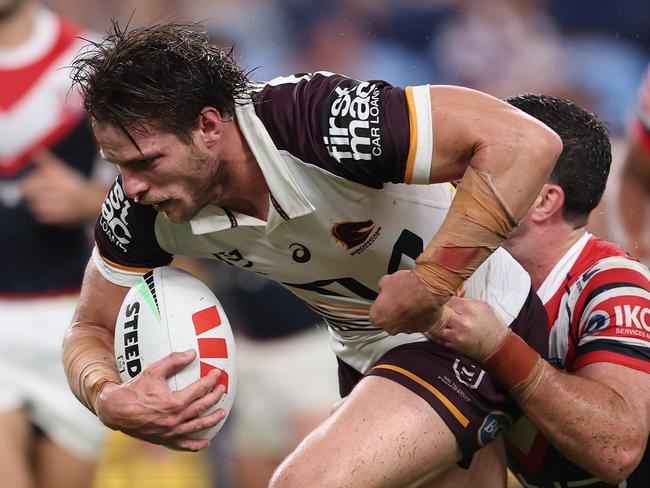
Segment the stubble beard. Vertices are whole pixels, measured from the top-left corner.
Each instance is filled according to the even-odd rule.
[[[217,184],[219,171],[210,171],[210,168],[219,166],[210,155],[204,154],[193,148],[191,153],[192,159],[192,172],[196,177],[187,180],[186,193],[188,196],[188,201],[177,217],[166,214],[167,218],[172,221],[178,223],[191,221],[198,214],[200,210],[216,200],[216,193],[215,188]]]

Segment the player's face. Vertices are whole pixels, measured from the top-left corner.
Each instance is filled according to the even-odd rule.
[[[188,144],[173,134],[145,125],[144,130],[130,131],[136,146],[122,129],[112,124],[94,121],[93,126],[94,133],[104,158],[118,166],[122,175],[124,192],[140,204],[151,205],[157,210],[164,213],[171,221],[178,222],[188,221],[194,217],[198,211],[216,198],[216,190],[219,177],[219,164],[216,157],[192,143]]]

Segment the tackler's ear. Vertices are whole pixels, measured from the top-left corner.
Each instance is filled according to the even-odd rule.
[[[534,222],[539,223],[543,222],[555,216],[562,215],[562,209],[565,196],[564,191],[559,185],[552,183],[546,183],[543,187],[535,201],[529,213],[530,217]]]
[[[218,109],[211,107],[204,107],[199,114],[197,118],[197,124],[196,128],[200,134],[205,145],[209,147],[217,143],[220,139],[223,132],[224,124],[230,121],[232,118],[222,116]]]

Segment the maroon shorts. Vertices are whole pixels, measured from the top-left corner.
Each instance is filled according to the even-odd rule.
[[[463,458],[460,466],[468,466],[475,451],[489,443],[511,426],[521,413],[515,402],[483,371],[478,363],[460,354],[433,342],[416,342],[399,346],[385,353],[365,375],[380,376],[397,382],[426,400],[445,422],[457,439]],[[517,318],[510,324],[511,328],[544,357],[548,356],[547,319],[544,307],[532,289]],[[361,379],[363,375],[339,359],[339,385],[341,396],[347,396]]]

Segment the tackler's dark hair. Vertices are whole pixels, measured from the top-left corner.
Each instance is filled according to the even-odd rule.
[[[598,204],[604,192],[611,164],[611,148],[606,127],[596,116],[572,102],[545,95],[524,94],[505,99],[508,103],[536,118],[555,131],[563,141],[563,150],[550,176],[549,180],[563,188],[565,196],[563,215],[566,220],[577,225],[585,225],[590,213]]]

